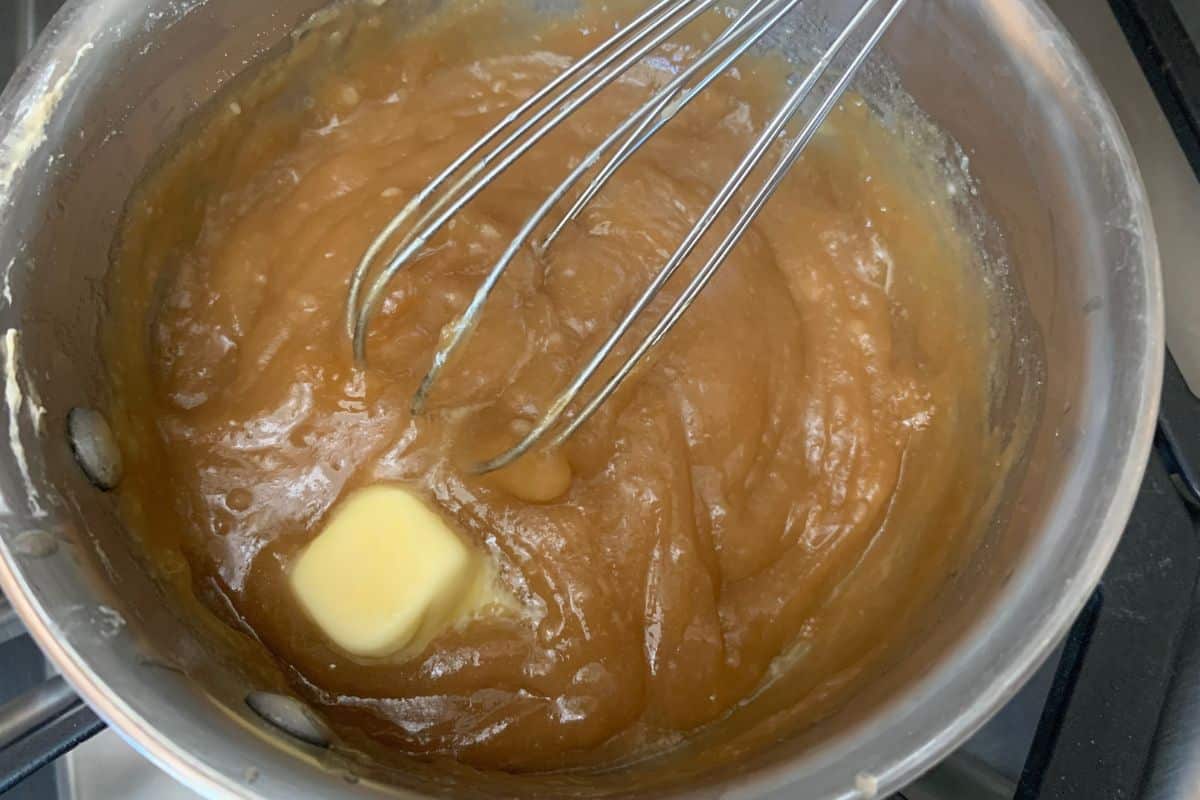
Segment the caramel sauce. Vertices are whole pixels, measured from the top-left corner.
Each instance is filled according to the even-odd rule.
[[[119,497],[127,524],[180,596],[198,597],[249,653],[265,653],[349,741],[519,771],[620,762],[666,747],[758,695],[782,671],[817,704],[796,726],[826,714],[870,677],[889,648],[903,647],[987,519],[989,492],[1004,468],[988,424],[988,296],[929,159],[856,97],[842,103],[709,287],[636,375],[559,452],[535,454],[500,473],[477,477],[466,466],[512,442],[602,340],[678,243],[778,105],[788,65],[767,55],[741,62],[644,147],[543,257],[525,247],[500,284],[463,356],[447,369],[424,416],[411,416],[408,403],[440,337],[517,229],[571,166],[695,51],[695,43],[675,43],[594,100],[467,207],[394,282],[370,330],[366,368],[354,366],[342,313],[349,276],[368,243],[429,179],[511,108],[613,29],[609,11],[531,21],[484,4],[402,28],[380,10],[298,36],[291,53],[228,90],[183,136],[130,203],[111,289],[115,314],[105,339],[115,389],[112,410],[128,466]],[[288,593],[287,570],[341,496],[380,481],[412,486],[494,561],[522,612],[475,620],[436,639],[415,659],[353,659],[325,639]],[[633,334],[645,331],[683,285],[674,279]],[[710,235],[680,272],[691,273],[716,243]]]

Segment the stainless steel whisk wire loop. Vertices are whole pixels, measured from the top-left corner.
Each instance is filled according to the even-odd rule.
[[[592,396],[549,438],[548,447],[561,446],[616,390],[645,355],[669,332],[712,278],[828,116],[907,0],[865,0],[794,88],[673,253],[609,335],[519,441],[504,452],[475,466],[479,474],[502,468],[544,442],[618,344],[715,223],[777,141],[783,141],[783,152],[723,238],[664,314]],[[568,116],[687,25],[716,5],[716,0],[660,0],[512,110],[430,182],[378,233],[351,276],[346,309],[347,328],[356,361],[364,363],[368,325],[390,282],[465,205]],[[535,248],[548,249],[567,224],[581,213],[614,174],[639,148],[798,5],[803,0],[752,0],[699,55],[620,124],[576,166],[520,228],[478,288],[464,311],[445,327],[430,366],[412,400],[413,413],[422,413],[434,384],[456,350],[469,339],[493,290],[515,256],[574,186],[616,146],[581,193]],[[885,10],[789,141],[786,130],[833,67],[835,60],[867,20],[881,5]],[[392,254],[362,295],[371,268],[391,243]],[[393,240],[419,210],[421,215],[393,245]]]

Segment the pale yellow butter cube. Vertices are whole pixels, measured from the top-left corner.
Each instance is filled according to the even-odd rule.
[[[438,633],[491,600],[491,593],[479,587],[492,584],[488,560],[464,541],[416,495],[398,486],[379,485],[357,490],[336,507],[325,528],[300,555],[290,573],[291,586],[302,607],[332,641],[346,651],[360,656],[377,657],[424,645]]]

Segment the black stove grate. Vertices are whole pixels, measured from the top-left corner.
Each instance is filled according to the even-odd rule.
[[[1109,0],[1112,8],[1150,84],[1194,170],[1200,175],[1200,37],[1200,3],[1195,0]]]

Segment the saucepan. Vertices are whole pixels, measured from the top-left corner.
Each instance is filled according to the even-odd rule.
[[[342,748],[303,706],[222,651],[154,581],[115,513],[114,501],[84,476],[76,457],[105,458],[106,441],[89,426],[107,391],[98,333],[110,303],[104,281],[122,207],[137,179],[186,117],[249,64],[289,47],[291,33],[327,0],[74,0],[61,9],[0,100],[0,347],[4,386],[0,419],[0,587],[62,676],[103,719],[155,763],[203,795],[265,798],[662,794],[868,798],[900,788],[954,749],[1007,700],[1061,639],[1099,579],[1127,520],[1152,441],[1164,349],[1157,249],[1145,194],[1130,149],[1110,104],[1069,37],[1039,0],[912,0],[884,41],[878,60],[955,143],[977,181],[977,202],[990,220],[979,241],[1009,263],[1026,299],[1015,326],[1023,343],[995,382],[1001,396],[1037,397],[1038,415],[1022,471],[988,536],[940,598],[936,622],[888,671],[813,732],[781,733],[732,758],[705,763],[640,765],[634,774],[573,779],[481,774],[450,763],[415,763],[405,769],[373,765]],[[420,12],[428,0],[400,0]]]

